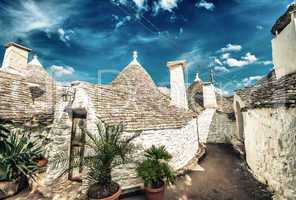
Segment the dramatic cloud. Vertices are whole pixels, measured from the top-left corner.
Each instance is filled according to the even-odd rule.
[[[226,59],[230,57],[230,53],[225,53],[221,55],[221,59]]]
[[[229,69],[225,68],[227,67],[221,66],[215,66],[214,69],[216,72],[229,72]]]
[[[274,63],[271,61],[268,60],[260,62],[264,65],[272,65]]]
[[[205,59],[209,57],[209,55],[204,52],[199,48],[198,47],[194,47],[192,50],[184,53],[176,59],[179,60],[183,60],[183,59],[187,61],[187,65],[186,69],[190,70],[204,67],[208,65],[207,59]]]
[[[247,53],[246,54],[244,57],[241,58],[248,62],[248,64],[251,64],[257,61],[258,60],[257,57],[249,52]]]
[[[242,50],[242,46],[240,45],[233,44],[229,44],[225,47],[220,49],[218,52],[237,52]]]
[[[54,75],[55,76],[59,77],[64,76],[68,76],[73,75],[75,71],[73,67],[65,66],[66,67],[62,66],[52,65],[50,68],[50,70]]]
[[[200,2],[196,4],[196,7],[201,8],[205,8],[207,10],[213,11],[215,9],[215,5],[211,2],[207,2],[206,0],[201,0]]]
[[[57,31],[58,34],[61,41],[65,42],[67,45],[70,40],[71,36],[72,35],[74,34],[74,31],[72,30],[64,30],[63,28],[59,28]]]
[[[160,0],[159,3],[160,8],[161,8],[163,9],[171,12],[172,10],[178,6],[178,2],[180,2],[180,0]]]
[[[219,65],[223,65],[223,63],[217,58],[215,58],[214,61],[214,63]]]
[[[243,79],[243,81],[242,81],[244,86],[249,86],[253,84],[257,81],[261,79],[263,77],[261,76],[253,76]]]
[[[5,7],[1,7],[3,14],[8,17],[4,23],[6,27],[5,33],[1,33],[0,36],[5,37],[11,37],[10,35],[22,37],[26,37],[28,33],[36,30],[40,30],[46,32],[56,32],[67,18],[71,15],[72,12],[70,8],[71,6],[70,4],[60,3],[57,7],[53,1],[47,2],[43,2],[28,0],[26,1],[22,1],[18,4],[8,3]],[[0,19],[1,22],[4,19]]]
[[[145,1],[147,0],[133,0],[137,7],[141,9],[145,8],[144,7]]]
[[[221,95],[226,96],[230,96],[231,94],[231,92],[224,89],[216,88],[216,91]]]
[[[129,16],[127,16],[123,18],[120,20],[117,15],[115,18],[117,22],[115,26],[115,29],[117,29],[124,25],[130,21],[131,21],[132,18]]]
[[[249,53],[245,53],[247,54],[241,58],[243,60],[239,60],[235,58],[230,58],[230,57],[225,60],[224,63],[230,66],[231,67],[242,67],[246,65],[252,64],[256,62],[258,60],[256,56],[248,52]]]

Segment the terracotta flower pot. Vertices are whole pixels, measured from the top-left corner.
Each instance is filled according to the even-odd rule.
[[[121,196],[122,190],[120,186],[119,187],[119,188],[116,193],[115,193],[111,196],[103,198],[92,198],[88,197],[89,200],[119,200],[120,194]]]
[[[47,165],[48,161],[46,158],[42,158],[44,159],[37,160],[36,163],[38,167],[45,167]]]
[[[163,183],[162,187],[158,188],[151,188],[145,187],[145,191],[147,199],[150,200],[163,200],[164,198],[165,187]]]
[[[11,181],[0,181],[0,199],[3,199],[14,195],[19,191],[20,181],[18,180],[15,180]]]

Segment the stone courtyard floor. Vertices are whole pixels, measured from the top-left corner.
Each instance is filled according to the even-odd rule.
[[[166,195],[166,200],[272,200],[272,194],[266,190],[265,186],[257,182],[248,171],[244,163],[233,151],[228,145],[207,145],[207,155],[200,163],[200,165],[204,170],[193,172],[179,178],[178,177],[177,184],[173,187],[167,188]],[[74,182],[65,182],[67,183],[58,184],[54,187],[50,188],[43,188],[38,191],[32,192],[24,192],[16,196],[8,199],[11,200],[23,200],[27,199],[32,200],[81,200],[86,198],[80,196],[79,184]],[[143,200],[146,198],[141,194],[140,194],[129,197],[122,198],[122,200]]]
[[[166,192],[166,200],[268,200],[272,199],[272,194],[266,190],[265,186],[257,182],[247,170],[245,164],[241,160],[228,145],[207,145],[207,156],[199,163],[204,170],[204,171],[193,172],[179,179],[173,188],[168,188]],[[144,195],[134,196],[123,200],[144,200]]]

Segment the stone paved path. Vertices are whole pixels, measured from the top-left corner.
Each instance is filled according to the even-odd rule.
[[[226,145],[208,145],[207,154],[203,161],[200,164],[204,171],[193,172],[178,179],[176,186],[167,189],[166,196],[166,200],[272,200],[271,195],[265,188],[265,187],[257,182],[246,169],[242,161],[234,154],[233,150]],[[78,200],[82,200],[86,199],[80,194],[80,184],[73,182],[63,182],[65,183],[55,185],[55,187],[43,187],[34,192],[24,192],[16,196],[8,199],[11,200]],[[135,196],[126,198],[122,198],[122,200],[143,200],[146,198],[142,195]]]
[[[166,194],[166,200],[268,200],[272,199],[270,193],[266,190],[264,186],[257,182],[245,168],[245,166],[228,145],[208,145],[207,155],[203,161],[200,164],[205,171],[194,172],[186,176],[180,178],[177,183],[173,188],[168,188]],[[145,200],[144,196],[139,195],[134,197],[123,199],[126,200]]]

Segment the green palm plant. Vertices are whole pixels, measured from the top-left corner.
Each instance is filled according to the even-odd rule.
[[[1,124],[0,125],[0,153],[4,152],[8,147],[7,144],[8,146],[7,140],[8,136],[6,135],[10,132],[9,131],[6,127]]]
[[[157,147],[153,145],[152,147],[146,150],[144,155],[145,159],[142,162],[138,163],[136,170],[139,177],[141,177],[144,181],[145,186],[151,188],[158,188],[162,187],[164,183],[169,184],[174,184],[176,176],[174,172],[168,163],[172,158],[171,154],[166,150],[164,146]]]
[[[2,125],[0,125],[0,141],[1,145],[0,152],[0,181],[8,181],[17,179],[23,177],[30,177],[34,179],[34,175],[39,169],[35,162],[33,161],[35,157],[37,157],[42,154],[42,148],[35,143],[31,141],[26,137],[24,132],[20,131],[11,132]]]
[[[92,155],[86,155],[84,158],[84,164],[88,169],[88,173],[87,177],[90,186],[88,192],[88,196],[92,198],[103,198],[111,195],[118,191],[119,187],[118,184],[112,181],[112,169],[120,165],[125,164],[132,161],[132,153],[135,149],[135,145],[131,142],[140,134],[134,134],[130,136],[123,136],[123,124],[121,123],[117,125],[106,125],[101,122],[97,123],[98,136],[96,136],[92,133],[88,132],[80,123],[80,128],[84,134],[88,137],[85,142],[86,147],[87,147],[92,151]],[[57,154],[53,160],[54,166],[59,166],[58,164],[65,161],[65,155]],[[73,168],[78,166],[73,165]]]

